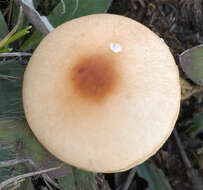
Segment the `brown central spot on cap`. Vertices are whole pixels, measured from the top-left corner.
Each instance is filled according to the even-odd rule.
[[[107,97],[113,92],[117,85],[118,77],[115,60],[113,58],[109,58],[104,56],[92,56],[88,57],[84,57],[77,61],[71,71],[71,76],[72,84],[74,92],[75,93],[81,97],[81,98],[86,99],[89,101],[99,102],[103,100]]]

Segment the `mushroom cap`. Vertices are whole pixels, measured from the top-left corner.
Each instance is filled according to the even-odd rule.
[[[44,38],[33,54],[25,71],[23,86],[23,101],[26,117],[30,127],[42,145],[58,158],[66,163],[88,171],[109,173],[113,172],[124,171],[141,163],[157,152],[167,139],[172,131],[178,116],[180,104],[180,94],[179,73],[173,57],[164,41],[145,26],[131,19],[122,16],[107,14],[96,14],[74,19],[58,27]]]

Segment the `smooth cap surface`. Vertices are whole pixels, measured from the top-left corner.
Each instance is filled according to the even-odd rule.
[[[121,16],[106,14],[98,14],[83,17],[70,21],[60,26],[43,39],[31,58],[25,73],[23,87],[23,100],[26,117],[31,128],[38,139],[53,155],[67,163],[86,170],[97,172],[114,172],[126,170],[144,161],[156,152],[163,144],[171,133],[178,115],[180,103],[180,90],[178,69],[168,48],[160,38],[147,28],[134,20]]]

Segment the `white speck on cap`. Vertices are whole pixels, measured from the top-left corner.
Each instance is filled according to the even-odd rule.
[[[121,48],[120,44],[116,43],[112,43],[110,44],[110,48],[114,53],[118,53],[122,51],[122,46]]]

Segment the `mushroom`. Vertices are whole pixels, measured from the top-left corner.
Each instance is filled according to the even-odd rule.
[[[88,171],[109,173],[123,171],[135,166],[141,163],[157,152],[167,139],[172,131],[178,116],[180,104],[180,96],[179,73],[173,57],[164,41],[143,25],[131,19],[121,16],[109,14],[96,14],[74,19],[58,27],[44,38],[33,54],[25,71],[23,86],[23,101],[26,117],[30,127],[43,146],[59,159],[69,164]]]

